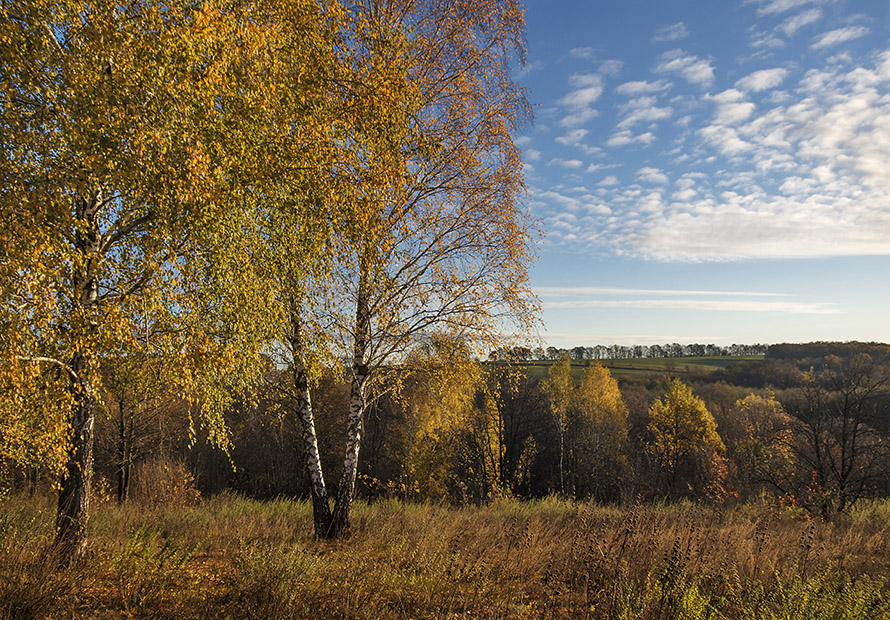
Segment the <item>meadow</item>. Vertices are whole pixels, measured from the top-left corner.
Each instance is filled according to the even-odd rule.
[[[356,506],[350,538],[331,542],[314,541],[311,532],[311,507],[305,502],[282,499],[263,503],[225,494],[192,505],[106,504],[98,506],[89,524],[90,549],[82,562],[58,570],[50,552],[55,504],[50,499],[13,495],[0,500],[0,619],[34,618],[397,619],[443,618],[784,618],[890,618],[890,502],[870,502],[830,523],[812,519],[802,512],[762,500],[722,507],[688,502],[620,507],[571,502],[552,497],[534,501],[500,499],[482,507],[463,508],[390,500]]]

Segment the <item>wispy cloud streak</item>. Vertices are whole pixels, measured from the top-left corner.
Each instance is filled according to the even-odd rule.
[[[543,302],[542,307],[546,309],[618,308],[671,309],[728,312],[788,313],[795,314],[837,314],[841,311],[832,304],[821,303],[775,302],[732,300],[701,300],[639,299],[637,300],[576,300]]]
[[[738,296],[753,297],[787,297],[788,295],[780,293],[729,291],[680,290],[662,289],[609,288],[599,287],[536,287],[534,290],[536,294],[542,297],[574,296],[587,295],[637,295],[660,296],[721,296],[734,297]]]

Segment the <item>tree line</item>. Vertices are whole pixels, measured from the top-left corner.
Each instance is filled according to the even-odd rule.
[[[357,462],[355,492],[369,502],[386,497],[479,505],[500,497],[536,498],[550,495],[612,503],[689,498],[709,502],[735,502],[764,494],[780,504],[830,519],[865,498],[888,496],[890,486],[890,367],[887,359],[851,351],[850,355],[744,362],[754,380],[746,386],[726,381],[738,370],[637,379],[614,377],[598,361],[579,369],[564,355],[541,379],[522,364],[477,362],[469,348],[458,341],[437,338],[412,348],[410,363],[392,369],[384,383],[389,388],[368,404],[363,417],[363,447]],[[207,495],[229,490],[259,498],[310,497],[312,481],[304,470],[293,466],[295,455],[307,456],[300,419],[290,414],[295,398],[282,398],[277,383],[288,381],[288,369],[269,369],[255,399],[238,399],[223,413],[231,444],[227,455],[209,441],[209,429],[199,425],[194,445],[188,443],[189,405],[169,390],[146,391],[142,384],[110,383],[105,410],[97,419],[98,444],[96,469],[112,497],[124,502],[133,484],[143,500],[162,501],[198,489]],[[347,438],[350,390],[348,382],[329,371],[310,387],[322,471],[336,471],[338,449]],[[326,482],[336,490],[336,477]]]
[[[572,361],[621,359],[692,357],[741,356],[765,355],[769,347],[762,344],[735,344],[724,346],[694,343],[687,344],[671,343],[662,345],[610,345],[578,346],[568,349],[551,346],[530,348],[526,346],[503,347],[491,352],[488,359],[502,361],[506,360],[527,361],[555,361],[566,354]]]
[[[530,116],[524,91],[512,81],[513,66],[524,61],[522,12],[515,0],[314,1],[151,0],[137,3],[28,0],[4,6],[0,18],[0,447],[3,459],[26,466],[46,466],[58,476],[57,547],[64,562],[84,553],[97,436],[107,411],[114,411],[119,483],[126,490],[129,469],[150,448],[127,437],[166,436],[171,420],[191,444],[203,441],[232,454],[235,434],[226,422],[233,409],[274,401],[280,414],[299,423],[304,462],[284,465],[309,476],[317,535],[331,538],[348,530],[367,407],[400,387],[392,366],[407,364],[419,342],[444,339],[488,351],[510,333],[529,333],[537,306],[527,284],[528,257],[537,232],[521,199],[524,187],[520,157],[511,135]],[[347,390],[340,411],[343,433],[337,465],[324,464],[310,390],[329,371]],[[340,472],[330,493],[331,466]]]

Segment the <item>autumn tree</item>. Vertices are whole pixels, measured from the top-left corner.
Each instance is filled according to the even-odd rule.
[[[366,405],[376,394],[380,369],[399,360],[421,335],[440,333],[478,343],[482,350],[494,349],[512,320],[528,325],[534,307],[527,284],[528,241],[532,233],[528,215],[519,202],[523,186],[521,163],[511,135],[528,110],[522,90],[510,80],[511,61],[521,57],[522,15],[514,0],[423,0],[404,2],[369,0],[357,6],[356,12],[379,33],[360,56],[368,67],[384,73],[393,69],[384,61],[399,33],[409,36],[403,73],[412,96],[405,100],[408,124],[389,137],[391,144],[367,150],[367,162],[357,162],[355,179],[368,179],[367,168],[380,157],[397,155],[405,165],[402,174],[359,185],[354,199],[356,207],[338,259],[334,318],[340,349],[351,357],[347,372],[351,393],[346,451],[329,532],[332,537],[348,529]]]
[[[220,413],[233,392],[233,382],[245,386],[260,369],[259,351],[270,339],[261,328],[270,299],[259,273],[266,265],[250,258],[263,246],[252,232],[257,223],[247,180],[285,174],[275,155],[287,135],[269,131],[270,112],[276,107],[282,72],[299,79],[285,63],[275,63],[275,34],[250,12],[263,9],[224,1],[199,4],[170,0],[124,5],[111,2],[50,2],[32,0],[4,6],[0,23],[0,177],[0,369],[4,452],[23,458],[45,458],[61,470],[56,537],[64,558],[70,559],[84,550],[92,471],[94,422],[103,385],[101,369],[104,359],[125,359],[141,333],[150,333],[149,348],[177,368],[175,391],[189,396],[210,437],[220,444],[227,440]],[[292,12],[311,21],[313,4],[296,2]],[[282,112],[295,122],[296,103]]]
[[[548,370],[548,380],[546,384],[546,392],[549,398],[551,415],[557,430],[558,440],[558,452],[559,492],[563,495],[566,491],[565,471],[566,437],[568,422],[573,413],[575,405],[574,384],[572,376],[571,361],[567,354],[562,354],[558,361],[552,364]]]
[[[583,497],[592,496],[600,500],[614,501],[620,498],[622,482],[626,475],[628,439],[627,423],[628,411],[624,403],[616,381],[607,368],[596,362],[587,368],[576,391],[575,406],[568,422],[568,434],[570,441],[572,484],[575,495]]]
[[[772,393],[764,395],[751,394],[736,402],[730,413],[742,427],[744,435],[737,443],[735,450],[747,476],[755,483],[764,484],[781,493],[788,493],[793,485],[792,481],[796,473],[796,460],[794,454],[794,422]]]
[[[667,494],[676,496],[691,492],[697,493],[708,492],[708,487],[721,483],[720,476],[722,468],[722,453],[725,449],[717,430],[715,421],[702,400],[694,395],[688,386],[672,378],[663,397],[655,400],[649,410],[649,420],[647,429],[652,439],[646,450],[657,466]]]
[[[466,345],[441,347],[435,348],[448,356],[429,359],[443,359],[418,376],[422,383],[411,382],[410,389],[403,392],[403,401],[408,414],[406,429],[416,432],[420,420],[435,431],[425,433],[409,444],[418,447],[418,456],[410,460],[415,466],[411,480],[424,497],[454,501],[480,503],[502,493],[527,496],[534,492],[542,494],[553,491],[551,461],[545,461],[555,437],[546,399],[539,381],[529,378],[522,368],[503,362],[489,363],[485,369],[471,359]],[[415,359],[409,364],[413,368],[422,368]]]
[[[421,498],[480,503],[490,498],[499,487],[499,441],[497,413],[479,364],[471,358],[469,346],[463,342],[434,336],[410,352],[403,368],[412,370],[398,396],[406,411],[405,428],[406,441],[402,442],[405,453],[405,474],[402,485],[407,489],[416,488]]]
[[[256,209],[268,267],[266,285],[276,303],[270,320],[277,334],[272,356],[284,371],[266,385],[300,422],[312,501],[316,537],[330,537],[335,533],[311,398],[311,387],[321,374],[337,366],[340,350],[331,338],[330,327],[340,318],[334,270],[348,257],[355,230],[367,225],[370,201],[377,201],[382,188],[391,187],[405,177],[406,163],[402,150],[409,127],[408,116],[416,91],[407,81],[406,40],[399,28],[384,29],[358,11],[348,11],[332,1],[323,5],[311,30],[304,27],[288,6],[270,3],[265,19],[281,30],[277,53],[286,56],[292,75],[283,75],[282,96],[298,100],[296,114],[305,113],[306,118],[295,124],[293,116],[279,114],[290,104],[279,105],[275,133],[288,136],[286,144],[293,147],[276,155],[291,166],[286,172],[256,183]]]
[[[569,355],[564,353],[557,362],[550,366],[546,389],[550,402],[550,411],[558,433],[560,484],[560,491],[576,497],[594,496],[603,500],[615,500],[620,494],[620,481],[627,467],[627,410],[617,386],[608,369],[597,363],[587,367],[578,387],[574,383]]]
[[[404,470],[402,484],[406,489],[421,484],[423,497],[440,499],[446,496],[444,481],[449,464],[446,455],[451,450],[447,447],[459,428],[466,425],[466,421],[473,404],[473,397],[481,375],[478,365],[471,360],[465,345],[442,339],[434,338],[412,350],[407,359],[413,372],[399,395],[405,410]]]

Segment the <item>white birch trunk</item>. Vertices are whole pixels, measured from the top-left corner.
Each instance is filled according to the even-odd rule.
[[[314,531],[317,538],[327,537],[331,521],[331,511],[323,473],[314,421],[314,413],[312,407],[307,375],[303,359],[301,326],[297,302],[293,302],[291,310],[291,332],[290,336],[292,352],[293,368],[292,376],[294,392],[296,399],[296,410],[301,423],[303,444],[306,455],[306,466],[309,479],[313,508]]]
[[[369,376],[367,357],[370,335],[370,317],[369,298],[366,283],[367,274],[363,271],[360,278],[356,307],[356,321],[354,337],[354,348],[349,410],[347,425],[346,448],[343,470],[340,481],[330,529],[329,538],[344,535],[349,530],[351,509],[355,486],[363,427],[363,419],[366,403],[365,391]]]
[[[346,533],[350,526],[350,517],[352,501],[354,495],[363,427],[363,418],[365,406],[364,387],[367,376],[362,373],[357,373],[352,382],[350,393],[350,408],[347,426],[346,450],[343,470],[340,481],[330,530],[329,537],[336,537]]]

